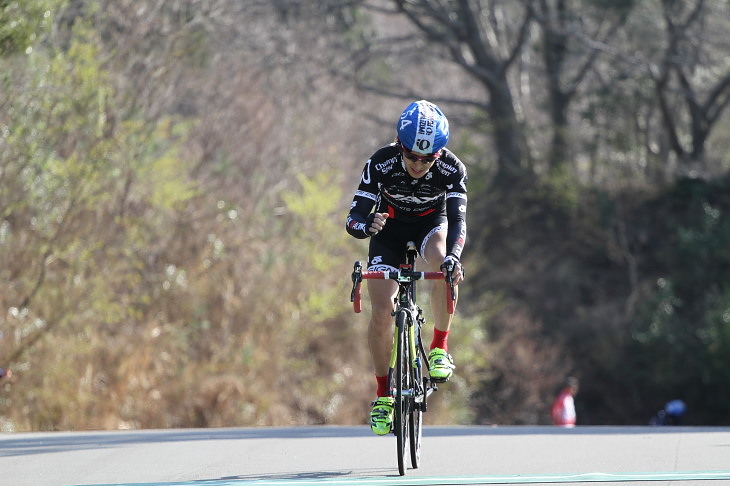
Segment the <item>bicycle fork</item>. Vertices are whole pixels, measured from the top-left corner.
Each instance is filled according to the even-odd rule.
[[[412,311],[408,310],[401,310],[398,312],[408,312],[408,318],[403,320],[407,323],[407,329],[403,330],[407,335],[407,343],[409,350],[410,361],[409,365],[412,375],[414,378],[413,383],[415,388],[403,389],[402,394],[407,397],[414,397],[414,400],[423,411],[425,411],[425,398],[433,392],[437,388],[434,386],[430,386],[424,391],[424,382],[422,373],[424,369],[421,357],[426,355],[422,344],[417,338],[421,334],[416,330],[421,328],[424,321],[420,307],[415,318]],[[389,369],[389,380],[391,391],[393,388],[393,374],[397,364],[397,344],[399,329],[393,336],[393,343],[390,360]],[[428,366],[426,361],[426,372]]]

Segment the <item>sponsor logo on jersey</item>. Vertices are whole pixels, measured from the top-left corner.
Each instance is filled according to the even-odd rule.
[[[377,200],[377,195],[369,192],[358,190],[357,190],[355,194],[355,196],[359,196],[368,199],[373,200]],[[355,203],[355,201],[353,201],[353,206]]]
[[[454,166],[446,163],[439,159],[436,164],[437,169],[442,173],[446,175],[449,175],[454,174],[459,170]]]
[[[370,271],[377,271],[390,272],[394,272],[398,270],[394,267],[389,265],[370,265],[367,270]]]
[[[370,171],[371,159],[368,159],[363,170],[361,178],[362,183],[367,184],[369,184],[371,180]]]
[[[425,208],[432,207],[441,198],[441,194],[437,194],[433,196],[423,196],[396,194],[390,194],[386,192],[385,194],[394,205],[400,209],[411,208],[411,211],[421,212]]]
[[[355,231],[365,231],[365,223],[362,223],[358,222],[350,217],[348,217],[347,220],[347,226],[351,229]]]
[[[393,166],[397,160],[397,156],[387,160],[381,163],[376,164],[374,167],[375,169],[384,174],[388,173],[393,167]]]

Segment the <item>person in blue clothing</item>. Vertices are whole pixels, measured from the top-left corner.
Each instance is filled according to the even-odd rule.
[[[434,104],[423,99],[409,104],[397,120],[395,141],[380,148],[366,161],[346,222],[346,229],[349,234],[360,239],[369,238],[368,271],[394,271],[405,261],[406,243],[413,240],[430,271],[443,271],[444,265],[450,262],[454,264],[453,282],[457,285],[464,279],[460,260],[466,237],[467,175],[465,165],[446,146],[449,139],[449,123],[443,112]],[[393,302],[398,286],[393,280],[367,280],[371,309],[368,338],[377,386],[377,398],[373,403],[369,422],[374,433],[383,436],[392,430],[394,398],[387,386],[389,362],[392,343],[392,320]],[[455,367],[452,356],[448,352],[448,339],[452,317],[448,312],[445,299],[445,282],[433,281],[430,302],[435,323],[429,356],[430,375],[436,381],[448,381]]]
[[[649,424],[655,426],[677,426],[682,425],[683,419],[687,409],[685,402],[680,399],[675,399],[668,402],[662,410],[658,411],[656,415],[650,420]]]

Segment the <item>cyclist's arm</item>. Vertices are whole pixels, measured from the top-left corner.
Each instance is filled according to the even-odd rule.
[[[352,236],[359,239],[367,238],[373,234],[369,229],[374,215],[371,211],[375,205],[375,200],[362,195],[359,190],[353,201],[351,209],[347,217],[346,224],[346,231]]]
[[[359,185],[354,197],[351,207],[346,220],[346,231],[352,236],[359,239],[364,239],[375,234],[371,229],[371,227],[374,217],[372,210],[378,200],[379,188],[377,177],[379,172],[371,170],[372,158],[367,161],[364,167]]]
[[[446,204],[446,208],[448,223],[448,229],[446,241],[447,255],[456,258],[457,261],[460,260],[466,237],[466,213],[467,201],[466,194],[462,193],[452,193],[447,195]]]

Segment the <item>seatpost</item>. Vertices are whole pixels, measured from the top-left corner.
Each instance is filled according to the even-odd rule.
[[[410,265],[410,271],[413,272],[416,270],[415,266],[415,262],[418,255],[418,251],[414,241],[407,241],[407,264]],[[416,283],[412,280],[410,284],[410,288],[411,298],[415,301],[416,299]]]
[[[418,251],[414,242],[410,240],[407,244],[407,263],[410,265],[414,265],[416,257],[417,257],[418,253]]]

